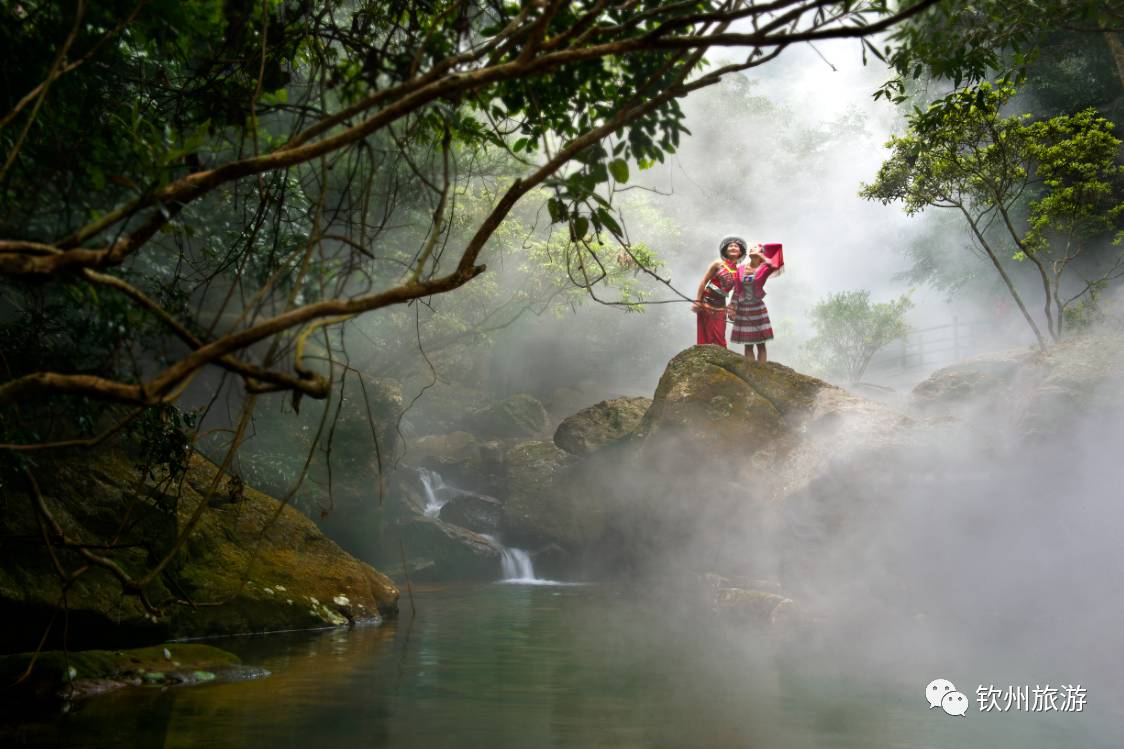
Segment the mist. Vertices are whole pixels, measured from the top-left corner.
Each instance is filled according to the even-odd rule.
[[[766,446],[748,462],[743,445],[730,445],[726,455],[702,455],[682,440],[663,443],[647,465],[660,467],[649,480],[632,472],[622,481],[612,456],[589,481],[608,488],[610,511],[664,513],[662,523],[678,523],[678,543],[662,543],[643,568],[629,570],[640,579],[671,579],[708,572],[777,581],[812,621],[783,656],[843,680],[856,671],[918,693],[932,677],[952,678],[974,702],[976,685],[1083,684],[1104,715],[1121,716],[1124,675],[1110,656],[1124,647],[1123,605],[1114,593],[1124,567],[1118,539],[1124,515],[1120,505],[1123,382],[1097,381],[1086,394],[1091,402],[1052,410],[1049,433],[1028,437],[1027,411],[1043,384],[1043,375],[1023,375],[1008,390],[965,396],[950,410],[911,410],[910,388],[953,360],[950,353],[906,373],[871,373],[894,394],[884,398],[897,412],[858,406],[830,419],[809,419],[801,427],[804,446],[794,459]],[[732,233],[755,242],[784,242],[787,272],[768,282],[768,306],[777,338],[769,343],[770,359],[800,369],[810,307],[830,293],[867,288],[876,302],[911,292],[910,325],[917,330],[966,319],[988,323],[959,358],[974,354],[1028,355],[1033,339],[1026,327],[973,296],[909,283],[911,243],[941,242],[947,263],[985,289],[995,282],[961,226],[933,213],[908,218],[900,208],[862,201],[856,193],[886,157],[882,145],[904,125],[899,111],[869,96],[888,73],[878,63],[863,66],[857,43],[794,48],[773,64],[690,97],[684,104],[690,136],[666,163],[638,172],[616,197],[630,241],[653,248],[665,264],[656,272],[690,298],[704,269],[717,255],[719,238]],[[651,396],[669,359],[694,343],[694,315],[670,288],[653,282],[648,304],[640,315],[587,300],[567,312],[524,316],[496,334],[477,355],[489,367],[491,396],[528,391],[543,399],[555,421],[584,406],[620,395]],[[1091,343],[1061,351],[1060,377],[1080,377],[1081,362],[1096,351],[1105,370],[1120,371],[1124,358],[1110,331],[1090,334]],[[759,499],[796,474],[801,457],[817,465],[818,475],[787,496],[783,510]],[[415,437],[428,432],[425,395],[406,418]],[[768,648],[754,631],[732,632],[734,647]],[[431,396],[456,374],[438,371],[428,392]],[[729,468],[729,476],[699,469],[701,458]],[[697,507],[698,491],[726,497]],[[669,615],[688,619],[694,598]],[[900,418],[908,422],[899,436],[886,436]],[[1112,745],[1099,733],[1093,744]]]

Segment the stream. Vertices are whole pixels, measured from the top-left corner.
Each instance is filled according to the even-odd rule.
[[[876,657],[759,633],[715,619],[712,613],[671,606],[652,589],[614,585],[484,584],[415,588],[416,616],[403,596],[401,620],[377,627],[224,639],[214,643],[273,673],[263,680],[182,688],[126,689],[76,706],[67,714],[20,727],[17,740],[31,746],[275,747],[279,746],[460,747],[785,747],[1120,747],[1120,712],[1092,684],[1085,713],[979,713],[974,706],[975,685],[961,687],[974,701],[967,717],[952,717],[929,709],[922,694],[933,675],[925,658]],[[973,666],[966,658],[957,667]]]

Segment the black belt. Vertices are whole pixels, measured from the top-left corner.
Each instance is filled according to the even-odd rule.
[[[715,307],[726,307],[726,297],[724,293],[720,295],[716,294],[717,290],[708,287],[704,290],[703,301],[707,305]]]

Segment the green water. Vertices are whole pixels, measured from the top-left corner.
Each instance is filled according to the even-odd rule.
[[[417,591],[417,616],[404,599],[402,620],[379,628],[238,638],[216,643],[273,672],[264,680],[186,688],[125,690],[84,703],[62,717],[25,723],[13,734],[20,743],[55,746],[218,747],[356,746],[367,747],[759,747],[1121,747],[1120,714],[1091,689],[1085,713],[977,713],[974,704],[975,685],[960,688],[973,698],[973,710],[960,719],[929,708],[922,697],[925,683],[937,676],[925,658],[869,657],[861,651],[877,642],[849,648],[766,634],[715,621],[713,613],[665,600],[653,592],[642,600],[623,586],[537,586],[490,584]]]

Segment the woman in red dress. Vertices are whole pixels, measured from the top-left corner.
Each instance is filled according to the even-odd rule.
[[[745,257],[747,245],[744,240],[735,236],[723,238],[719,245],[720,259],[713,262],[708,269],[698,288],[693,308],[697,316],[697,344],[713,344],[727,347],[725,332],[727,320],[726,298],[731,293],[740,294],[742,282],[741,269],[738,265],[738,261]]]

